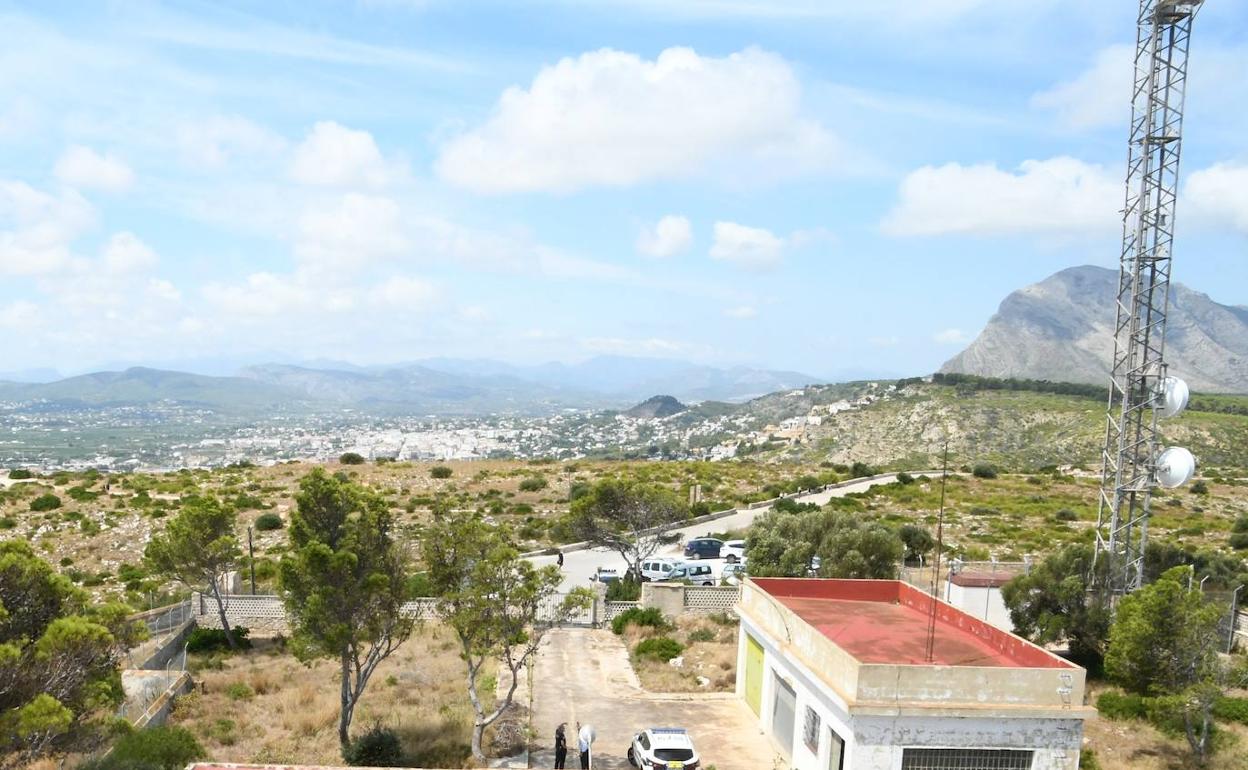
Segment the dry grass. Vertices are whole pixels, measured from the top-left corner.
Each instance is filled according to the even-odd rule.
[[[204,667],[196,673],[197,691],[178,700],[171,723],[186,727],[197,736],[213,760],[233,762],[339,764],[341,760],[337,738],[339,695],[336,663],[320,660],[308,667],[296,661],[277,640],[257,640],[254,650],[222,660],[222,668]],[[463,767],[468,756],[472,713],[464,687],[464,666],[457,654],[449,629],[427,625],[379,667],[356,711],[351,733],[360,734],[376,723],[397,730],[413,767]]]
[[[735,687],[735,668],[737,656],[737,625],[720,625],[706,616],[685,615],[676,619],[676,630],[663,634],[657,633],[652,629],[630,625],[625,630],[624,641],[631,652],[642,639],[662,635],[670,636],[685,646],[680,668],[664,662],[629,656],[643,688],[653,692],[732,692]]]

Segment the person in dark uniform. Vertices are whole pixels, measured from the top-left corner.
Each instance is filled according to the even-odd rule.
[[[564,555],[560,549],[557,553],[557,566],[562,569],[564,562]]]
[[[566,728],[566,723],[562,723],[557,728],[555,734],[555,770],[563,770],[565,766],[567,751]]]

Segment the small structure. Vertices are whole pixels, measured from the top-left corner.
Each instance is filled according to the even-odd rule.
[[[944,600],[949,604],[965,612],[970,615],[1012,633],[1013,626],[1009,611],[1004,602],[1001,589],[1010,580],[1017,575],[1020,571],[986,571],[969,569],[950,573],[946,582]]]
[[[1084,722],[1096,712],[1083,704],[1085,670],[1022,639],[975,618],[900,581],[755,578],[746,580],[741,596],[737,691],[794,769],[801,770],[1077,770]]]

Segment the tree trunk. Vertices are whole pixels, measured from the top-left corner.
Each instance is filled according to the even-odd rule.
[[[341,746],[345,748],[349,742],[349,729],[352,719],[354,703],[352,697],[352,690],[350,684],[350,671],[348,654],[344,651],[341,656],[341,697],[338,735]]]
[[[232,651],[237,651],[239,647],[227,618],[224,603],[221,594],[219,582],[215,575],[210,578],[209,585],[217,605],[220,620],[229,646]]]

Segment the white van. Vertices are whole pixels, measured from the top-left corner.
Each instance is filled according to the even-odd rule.
[[[646,581],[661,581],[666,580],[673,570],[680,566],[680,561],[676,559],[663,557],[653,557],[642,562],[641,567],[641,571],[642,579]]]
[[[716,584],[714,573],[711,565],[700,562],[687,562],[677,567],[669,573],[665,580],[674,582],[685,581],[696,585],[711,586]]]

